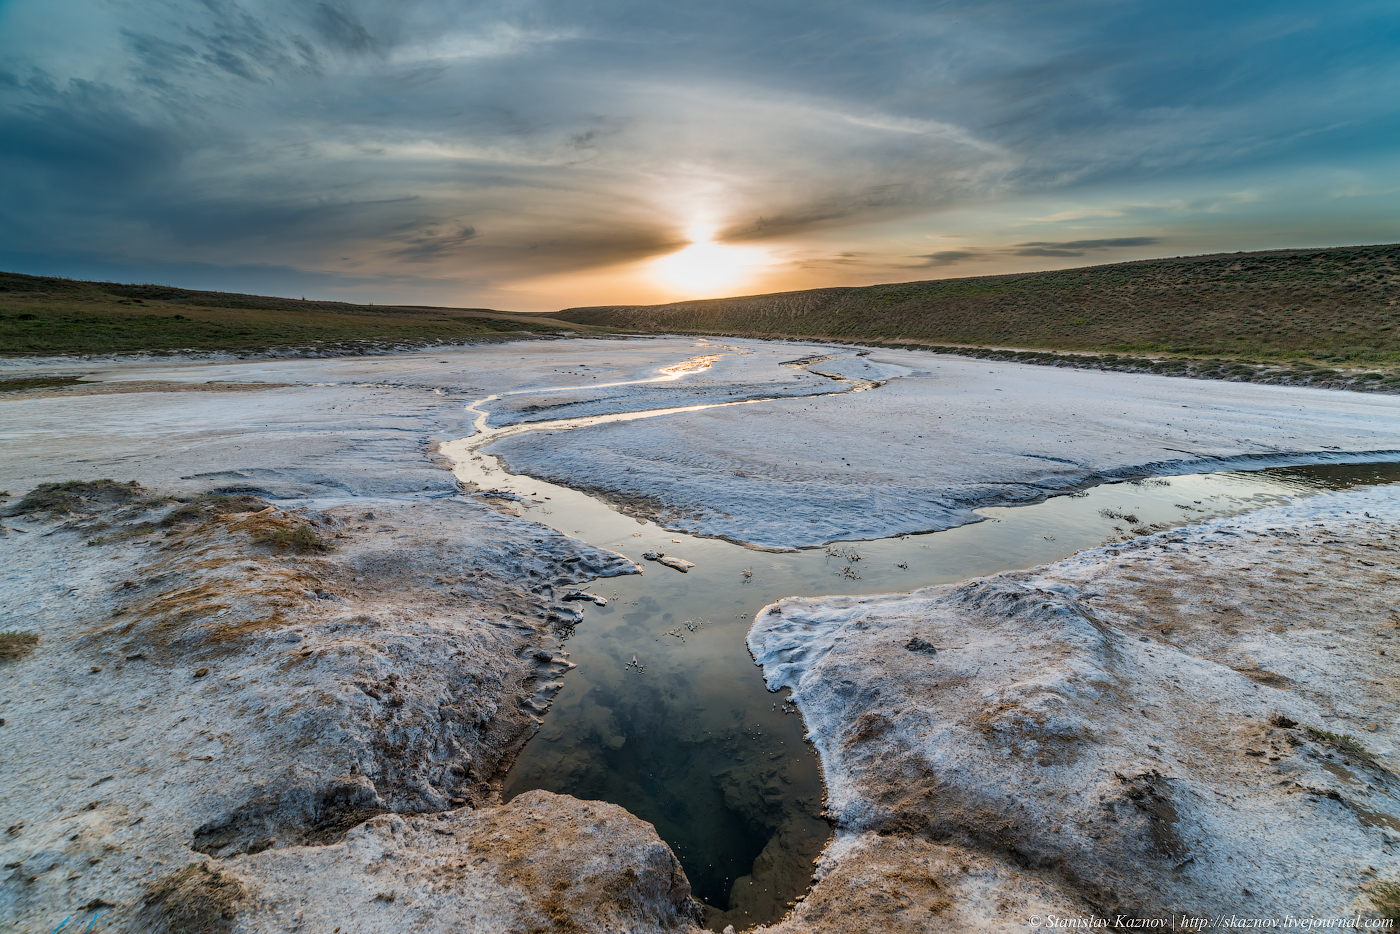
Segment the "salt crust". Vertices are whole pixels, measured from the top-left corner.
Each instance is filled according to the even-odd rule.
[[[575,386],[600,363],[599,382],[649,379],[660,366],[717,349],[694,340],[556,341],[344,360],[44,362],[45,372],[81,372],[105,381],[102,389],[10,394],[0,448],[0,485],[16,493],[47,480],[115,476],[142,479],[154,491],[250,490],[344,538],[329,558],[277,560],[232,532],[195,528],[145,547],[82,544],[93,532],[73,516],[11,530],[3,537],[7,613],[2,626],[40,631],[40,649],[4,669],[1,915],[17,930],[48,931],[64,912],[102,906],[113,929],[151,929],[146,884],[194,860],[239,881],[248,894],[232,922],[239,930],[330,930],[352,914],[356,930],[489,930],[567,923],[579,930],[689,928],[682,888],[648,826],[566,798],[496,809],[473,782],[528,729],[568,661],[549,648],[553,587],[605,572],[614,557],[454,497],[458,491],[431,454],[437,442],[471,433],[463,401],[505,391]],[[890,599],[890,635],[901,626],[942,649],[936,656],[881,643],[854,621],[795,674],[833,789],[839,835],[820,867],[823,881],[786,924],[814,930],[925,930],[933,916],[987,931],[1025,924],[1017,912],[1224,902],[1245,876],[1276,894],[1297,891],[1300,905],[1365,905],[1355,867],[1390,827],[1393,791],[1369,765],[1326,758],[1328,746],[1250,716],[1276,710],[1357,733],[1374,710],[1394,710],[1393,681],[1370,678],[1379,656],[1339,652],[1363,643],[1389,579],[1356,578],[1381,564],[1353,564],[1318,580],[1317,562],[1376,558],[1339,523],[1333,544],[1276,541],[1270,592],[1284,603],[1320,599],[1297,647],[1243,622],[1268,602],[1238,586],[1223,562],[1240,552],[1183,537],[1171,559],[1188,570],[1164,598],[1098,560],[1030,595],[1008,576],[980,599],[951,597],[905,618]],[[553,442],[558,452],[582,442],[602,466],[602,491],[616,499],[674,489],[677,500],[705,510],[710,533],[730,490],[751,509],[755,540],[783,544],[886,533],[930,517],[967,522],[971,505],[1038,497],[1115,471],[1175,471],[1240,457],[1310,459],[1397,447],[1392,398],[1267,387],[1094,374],[881,352],[792,368],[830,348],[732,342],[750,353],[723,358],[693,399],[702,402],[849,389],[851,379],[889,379],[878,391],[764,403],[620,426],[626,436],[589,428]],[[169,608],[193,595],[188,635],[259,624],[216,647],[177,638],[128,651],[110,615],[135,598]],[[423,842],[468,840],[497,815],[516,844],[458,869],[457,888],[433,889],[446,855]],[[950,681],[961,697],[940,720],[925,667],[957,659],[945,643],[970,629],[1001,634],[1005,654],[990,636],[967,641],[985,664]],[[706,450],[719,460],[684,467],[695,488],[670,480],[673,464],[639,476],[599,455],[599,442],[627,441],[628,457]],[[627,391],[579,391],[575,413],[678,404],[653,384]],[[573,893],[579,853],[603,853],[590,878],[627,898],[573,902],[548,893]],[[774,466],[816,441],[825,460],[809,482],[787,477]],[[1347,841],[1336,867],[1302,859],[1301,835]],[[1264,828],[1284,836],[1282,869],[1248,867]],[[901,514],[851,488],[867,475],[915,505]],[[1074,821],[1102,788],[1117,824],[1091,830]],[[1148,615],[1177,633],[1160,647],[1124,637]],[[1098,591],[1097,625],[1050,586]],[[1278,770],[1293,787],[1268,795],[1248,783],[1250,770]],[[940,412],[955,424],[927,439],[908,439],[906,446],[874,443],[889,434],[925,434]],[[487,807],[412,816],[450,793]],[[1388,763],[1393,722],[1359,734]],[[1243,608],[1223,634],[1200,595],[1217,588],[1212,606]],[[210,600],[161,584],[162,577],[211,585]],[[1141,673],[1197,678],[1188,696]],[[1370,859],[1376,878],[1395,878],[1389,849]],[[385,806],[385,814],[334,842],[349,822]],[[758,468],[739,478],[727,458],[731,448]],[[1202,843],[1168,870],[1161,852]],[[909,444],[936,440],[937,464]],[[157,635],[168,613],[138,614]],[[1074,799],[1040,800],[1047,783]],[[1175,409],[1205,405],[1178,426]],[[1087,723],[1088,738],[1059,735]]]
[[[1053,565],[899,595],[784,600],[758,613],[748,641],[771,689],[790,688],[821,757],[837,837],[818,870],[823,879],[780,931],[831,930],[836,916],[864,908],[858,930],[925,931],[932,911],[960,930],[1010,930],[1034,918],[1124,914],[1137,917],[1332,917],[1374,913],[1367,886],[1400,876],[1400,782],[1396,777],[1400,690],[1394,671],[1400,625],[1392,600],[1400,575],[1400,496],[1392,487],[1338,494],[1083,552]],[[1365,754],[1334,739],[1359,735]],[[890,891],[872,900],[871,884]]]
[[[880,389],[817,398],[796,398],[504,439],[487,447],[516,471],[589,492],[627,512],[677,530],[720,537],[771,549],[813,547],[835,540],[877,539],[977,522],[976,507],[1029,503],[1109,479],[1344,460],[1354,452],[1374,460],[1400,453],[1400,400],[1397,396],[996,363],[917,352],[824,347],[811,355],[837,357],[806,368],[860,379],[865,367],[879,367]],[[759,358],[740,357],[745,366],[759,366]],[[732,342],[746,350],[760,342]]]

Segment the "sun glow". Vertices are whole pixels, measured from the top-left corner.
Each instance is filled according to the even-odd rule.
[[[650,271],[653,279],[665,287],[687,297],[709,297],[733,293],[754,277],[767,258],[764,252],[756,248],[731,246],[713,241],[713,230],[696,227],[688,233],[692,243],[681,250],[652,261]]]

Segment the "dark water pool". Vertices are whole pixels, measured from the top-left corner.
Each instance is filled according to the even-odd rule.
[[[1159,478],[1108,484],[1034,505],[978,510],[986,521],[939,533],[848,543],[788,554],[759,553],[730,543],[673,533],[620,516],[585,495],[520,478],[542,503],[525,515],[643,563],[645,576],[599,580],[591,590],[611,599],[607,607],[586,606],[583,621],[565,644],[576,667],[506,780],[506,798],[537,788],[616,803],[653,824],[679,857],[696,893],[709,907],[706,924],[716,930],[776,921],[809,885],[813,864],[831,833],[821,817],[823,790],[818,760],[803,739],[801,717],[783,710],[782,696],[768,693],[744,643],[751,619],[764,605],[791,595],[866,594],[904,591],[1055,561],[1082,549],[1156,530],[1250,511],[1333,490],[1400,480],[1400,463],[1286,468]],[[646,551],[661,551],[696,563],[686,574],[641,559]]]

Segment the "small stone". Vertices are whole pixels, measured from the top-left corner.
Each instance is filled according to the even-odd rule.
[[[200,667],[195,670],[193,674],[193,678],[202,678],[208,675],[211,670],[207,667]]]
[[[1374,722],[1366,724],[1365,729],[1371,732],[1377,732],[1379,729],[1379,724]],[[0,724],[3,724],[3,721],[0,721]]]
[[[937,655],[937,649],[935,645],[917,636],[910,639],[904,646],[906,650],[913,652],[931,655]]]
[[[565,601],[587,601],[599,606],[606,606],[608,602],[607,599],[601,596],[581,591],[571,591],[564,594],[562,598]]]
[[[90,666],[90,673],[98,673],[102,671],[102,668],[99,666]]]

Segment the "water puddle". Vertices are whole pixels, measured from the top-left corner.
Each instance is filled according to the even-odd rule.
[[[767,689],[744,644],[751,620],[764,605],[787,596],[899,592],[1053,562],[1079,550],[1153,531],[1251,511],[1338,489],[1400,480],[1400,464],[1329,465],[1166,477],[1107,484],[1031,506],[980,508],[985,521],[946,531],[776,554],[674,532],[620,514],[584,493],[506,472],[479,448],[518,430],[560,430],[552,423],[489,429],[483,401],[476,404],[479,435],[443,446],[461,478],[518,499],[523,516],[642,563],[645,575],[599,580],[587,590],[608,599],[606,607],[582,603],[584,617],[564,646],[575,664],[536,736],[528,743],[506,780],[505,798],[536,788],[619,804],[653,825],[680,858],[697,897],[707,905],[706,926],[714,930],[775,922],[810,885],[813,864],[831,832],[822,817],[823,791],[819,762],[804,740],[802,719]],[[644,559],[645,553],[664,553],[695,563],[686,574]],[[599,419],[655,416],[655,411]]]

